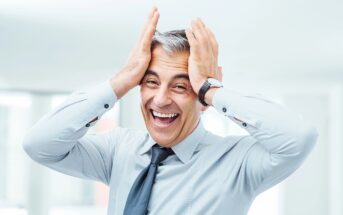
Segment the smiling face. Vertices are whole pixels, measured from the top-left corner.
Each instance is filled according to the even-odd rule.
[[[174,146],[187,137],[195,128],[200,118],[200,114],[203,108],[192,88],[188,76],[188,61],[189,53],[185,52],[174,54],[166,53],[159,45],[152,50],[152,58],[148,69],[142,81],[140,92],[141,94],[141,109],[146,126],[153,139],[160,145],[166,147]]]

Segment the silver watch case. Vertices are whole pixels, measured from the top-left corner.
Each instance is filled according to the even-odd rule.
[[[210,85],[210,87],[223,87],[223,85],[219,80],[212,78],[208,78],[207,80]]]

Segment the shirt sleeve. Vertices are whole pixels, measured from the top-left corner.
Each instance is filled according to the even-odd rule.
[[[115,144],[118,137],[119,128],[107,133],[91,134],[86,131],[108,110],[112,108],[117,100],[117,98],[111,87],[109,82],[105,82],[87,91],[74,92],[65,102],[47,114],[41,119],[29,130],[24,139],[23,146],[28,155],[34,160],[44,165],[63,173],[78,177],[97,180],[107,184],[109,183],[113,158],[115,151]]]
[[[246,152],[243,159],[241,173],[244,174],[244,184],[250,187],[251,191],[256,195],[261,192],[283,180],[298,168],[303,161],[314,146],[318,135],[317,130],[312,126],[305,123],[300,116],[285,107],[258,94],[252,95],[243,95],[221,87],[214,95],[213,100],[213,105],[215,109],[232,120],[248,132],[250,136],[243,138],[240,144],[255,142]]]

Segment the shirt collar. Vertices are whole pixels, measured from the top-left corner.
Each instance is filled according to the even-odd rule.
[[[195,129],[192,132],[192,133],[179,143],[172,147],[172,149],[177,157],[184,163],[187,163],[191,158],[197,148],[197,147],[204,136],[206,132],[201,120],[199,120],[199,122]],[[157,144],[149,134],[149,138],[140,151],[141,155],[149,151],[154,144]]]

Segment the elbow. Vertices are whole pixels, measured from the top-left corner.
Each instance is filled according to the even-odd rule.
[[[297,144],[301,151],[306,154],[310,152],[314,147],[317,141],[319,134],[316,128],[312,126],[304,126],[303,128],[299,129],[297,136]]]
[[[27,133],[24,138],[22,144],[23,149],[30,158],[36,161],[38,161],[40,146],[40,142],[41,142],[37,137],[32,131],[31,131]]]
[[[35,146],[33,145],[35,145],[31,134],[30,136],[30,133],[27,133],[24,138],[22,144],[23,149],[26,153],[30,157],[33,159],[34,159],[35,150]]]

